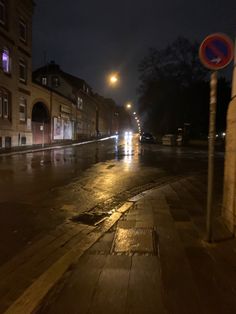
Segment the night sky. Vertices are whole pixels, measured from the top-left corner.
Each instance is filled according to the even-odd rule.
[[[92,87],[94,91],[98,92],[104,96],[111,97],[120,104],[130,101],[136,102],[137,98],[136,91],[138,84],[138,73],[137,69],[139,61],[147,54],[149,47],[163,48],[179,36],[183,36],[193,40],[202,40],[206,35],[216,32],[224,32],[233,38],[236,34],[236,0],[151,0],[121,0],[117,1],[107,0],[35,0],[36,4],[33,25],[33,65],[34,69],[43,65],[46,51],[46,61],[54,60],[61,65],[63,70],[86,80]],[[112,71],[119,71],[121,78],[121,83],[119,87],[111,89],[106,86],[106,75]]]

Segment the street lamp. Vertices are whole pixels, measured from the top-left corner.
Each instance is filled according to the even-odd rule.
[[[133,112],[134,115],[136,115],[136,112]]]
[[[109,75],[108,79],[109,85],[113,86],[117,85],[117,84],[119,80],[118,74],[117,73],[113,73]]]
[[[127,109],[131,109],[132,105],[131,103],[127,103],[126,106]]]

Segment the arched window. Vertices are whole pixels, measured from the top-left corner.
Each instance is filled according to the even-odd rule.
[[[2,50],[1,57],[2,68],[5,73],[10,73],[10,57],[9,48],[8,50],[5,46]]]

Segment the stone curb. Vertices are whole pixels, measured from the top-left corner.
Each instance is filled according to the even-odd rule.
[[[111,139],[117,137],[115,136],[116,135],[112,136],[96,140],[86,141],[84,142],[74,143],[62,145],[53,146],[41,148],[31,149],[29,149],[17,151],[6,153],[1,153],[0,151],[0,157],[10,156],[15,155],[31,153],[45,151],[49,150],[60,149],[70,147],[77,146],[99,142]]]

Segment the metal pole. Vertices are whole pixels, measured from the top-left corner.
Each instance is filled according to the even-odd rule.
[[[235,39],[235,45],[234,60],[234,67],[233,72],[232,87],[232,95],[231,95],[233,99],[236,95],[236,37]]]
[[[44,149],[44,140],[45,142],[44,135],[44,120],[43,122],[43,141],[42,146]]]
[[[212,205],[213,191],[214,169],[214,157],[215,147],[216,125],[216,115],[217,93],[217,71],[213,71],[211,75],[210,86],[210,103],[209,126],[209,132],[208,155],[208,184],[207,207],[207,223],[206,221],[207,229],[207,241],[210,242],[212,241]]]

